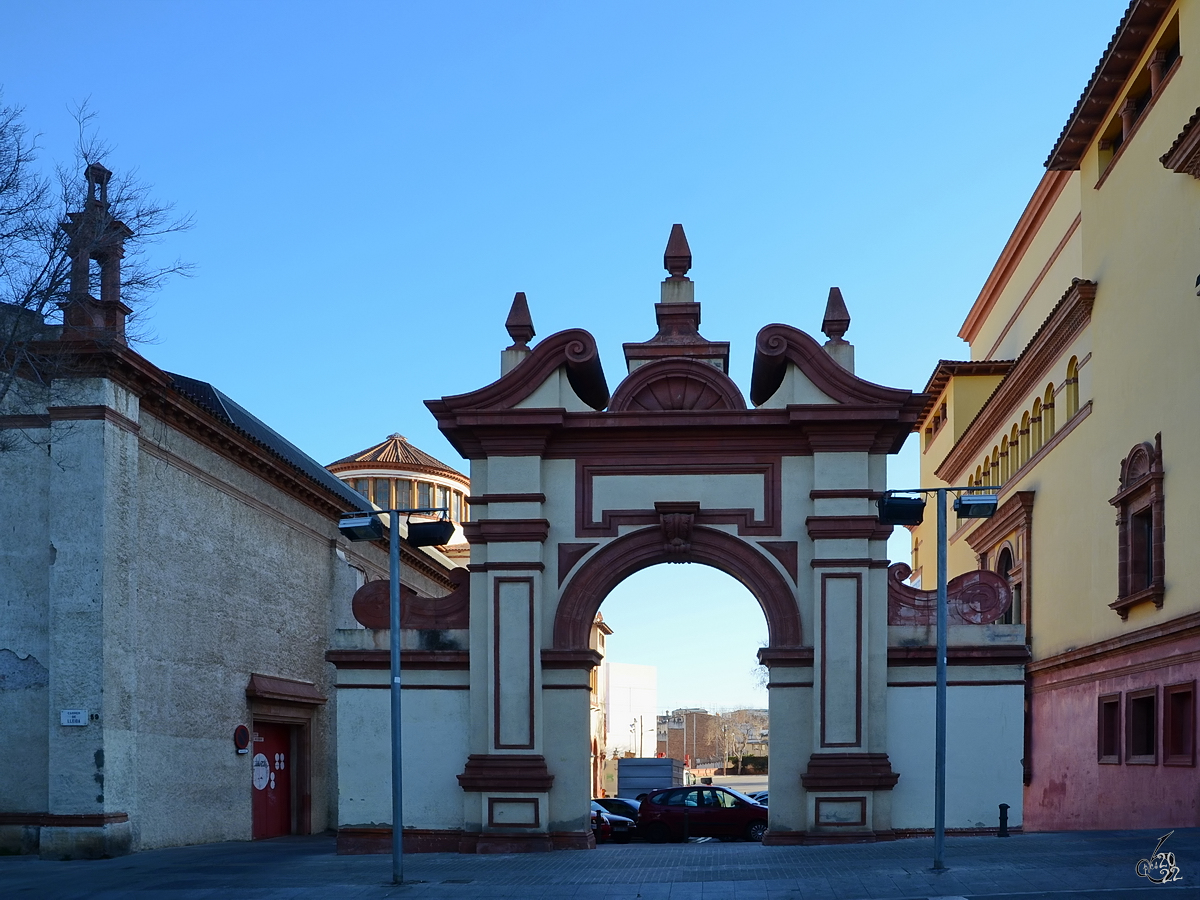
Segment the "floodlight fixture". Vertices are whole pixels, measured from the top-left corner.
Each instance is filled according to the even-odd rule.
[[[437,521],[416,523],[409,522],[406,539],[409,545],[414,547],[435,546],[440,546],[448,544],[453,536],[455,528],[454,523],[447,519]]]
[[[364,512],[350,515],[341,519],[338,526],[340,532],[343,536],[352,541],[369,541],[380,540],[383,536],[384,531],[383,524],[378,515]]]
[[[926,501],[922,496],[900,496],[892,492],[887,492],[880,497],[877,502],[878,512],[878,519],[882,524],[899,525],[920,525],[923,520],[924,509]]]
[[[998,495],[990,493],[982,494],[963,494],[955,499],[953,506],[959,518],[989,518],[994,515],[998,504]]]

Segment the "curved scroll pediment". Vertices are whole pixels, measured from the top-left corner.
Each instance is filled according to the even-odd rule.
[[[746,404],[736,385],[726,374],[710,364],[686,358],[669,358],[645,364],[637,368],[619,385],[610,402],[609,411],[672,411],[745,410]]]
[[[564,367],[571,387],[583,402],[595,410],[603,410],[609,403],[609,393],[594,337],[584,329],[568,329],[549,336],[535,346],[528,357],[496,381],[474,392],[444,397],[439,401],[430,401],[426,404],[436,411],[441,408],[453,411],[510,409],[533,394],[558,368]]]
[[[859,378],[836,362],[815,339],[799,329],[784,324],[772,324],[761,329],[757,337],[751,384],[751,402],[760,407],[773,396],[783,383],[789,363],[794,364],[817,389],[838,403],[878,405],[903,405],[914,396],[911,391],[886,387]]]

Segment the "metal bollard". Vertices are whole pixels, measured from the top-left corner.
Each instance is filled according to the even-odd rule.
[[[1009,804],[1001,803],[999,806],[999,814],[1000,818],[999,823],[998,837],[1009,837],[1008,824],[1008,816]]]

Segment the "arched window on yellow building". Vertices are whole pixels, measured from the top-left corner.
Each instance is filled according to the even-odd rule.
[[[1043,436],[1045,441],[1049,441],[1053,436],[1055,432],[1055,428],[1054,401],[1055,397],[1053,384],[1049,384],[1046,389],[1043,399],[1042,406]]]
[[[1021,464],[1023,465],[1027,463],[1031,457],[1030,442],[1030,426],[1031,419],[1030,414],[1027,410],[1023,416],[1020,424],[1019,437]]]
[[[991,456],[991,474],[989,482],[991,486],[999,487],[1002,483],[1000,476],[1000,454],[998,446],[994,446]]]
[[[1032,453],[1037,453],[1041,448],[1043,443],[1042,412],[1041,401],[1039,397],[1033,402],[1030,424]]]
[[[981,467],[977,466],[976,472],[975,472],[973,484],[978,487],[983,485],[982,472]]]
[[[982,468],[982,486],[991,486],[991,466],[990,457],[985,456]]]
[[[1078,362],[1076,357],[1072,357],[1068,364],[1065,387],[1066,401],[1066,418],[1070,419],[1078,411],[1079,405],[1078,382]]]
[[[1009,435],[1010,449],[1010,471],[1013,476],[1025,461],[1020,451],[1019,442],[1019,436],[1020,434],[1018,426],[1014,424]]]
[[[999,453],[1000,467],[998,484],[1003,486],[1010,478],[1011,473],[1010,460],[1010,445],[1008,437],[1006,435],[1001,441]]]

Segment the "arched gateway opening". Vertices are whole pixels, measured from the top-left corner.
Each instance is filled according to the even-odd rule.
[[[873,501],[886,487],[886,455],[898,452],[923,411],[926,396],[875,385],[853,375],[854,350],[843,338],[850,320],[839,291],[831,290],[822,324],[825,345],[790,325],[767,325],[756,337],[749,406],[728,373],[729,344],[702,338],[683,228],[674,226],[664,261],[669,273],[655,309],[659,332],[647,342],[624,344],[626,373],[611,396],[594,340],[586,330],[566,330],[528,346],[535,333],[524,294],[517,294],[506,324],[513,343],[501,353],[501,378],[477,391],[427,402],[442,431],[471,466],[470,566],[450,598],[419,598],[402,618],[406,847],[471,852],[593,847],[588,814],[594,779],[590,717],[593,674],[601,656],[588,640],[594,616],[611,589],[630,574],[660,563],[698,562],[732,575],[756,597],[768,624],[769,644],[757,652],[768,673],[770,732],[769,843],[874,839],[932,827],[932,798],[921,780],[931,767],[932,730],[912,725],[932,709],[932,651],[928,595],[889,580],[886,541]],[[1002,802],[1020,803],[1020,737],[1006,723],[1020,720],[1024,634],[1020,626],[990,626],[965,606],[951,648],[952,692],[965,692],[962,745],[977,748],[951,760],[952,827],[974,827]],[[339,845],[352,853],[382,839],[390,823],[387,692],[386,669],[386,638],[368,628],[338,633],[353,649],[338,652]],[[980,754],[997,754],[1004,767],[981,779]]]
[[[747,550],[745,544],[737,538],[715,529],[698,526],[690,529],[690,540],[680,545],[667,544],[660,530],[649,528],[631,532],[608,544],[580,567],[567,584],[559,601],[554,622],[553,645],[556,650],[587,650],[593,621],[604,600],[617,585],[634,573],[660,563],[701,563],[731,575],[749,590],[762,608],[767,622],[771,647],[801,647],[801,619],[793,587],[774,565],[760,553]]]

